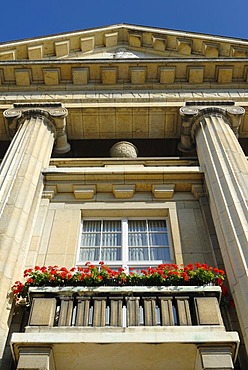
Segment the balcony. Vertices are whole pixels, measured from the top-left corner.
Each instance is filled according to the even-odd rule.
[[[239,340],[236,332],[226,332],[219,307],[220,288],[215,286],[195,287],[98,287],[30,288],[31,307],[28,325],[23,333],[14,333],[12,340],[12,347],[15,358],[18,363],[17,369],[34,369],[28,365],[41,358],[46,362],[46,366],[42,363],[43,368],[61,370],[70,369],[81,369],[83,363],[85,369],[116,369],[120,370],[130,368],[141,369],[148,369],[152,366],[157,369],[163,369],[167,366],[172,366],[177,369],[202,369],[203,353],[207,356],[216,355],[216,351],[231,364],[236,355]],[[206,351],[210,351],[210,355],[206,355]]]

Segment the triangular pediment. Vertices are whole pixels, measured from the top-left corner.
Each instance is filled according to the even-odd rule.
[[[130,59],[183,58],[246,58],[248,55],[248,41],[239,39],[200,34],[148,27],[122,24],[55,35],[0,44],[0,60],[48,60],[71,59]]]

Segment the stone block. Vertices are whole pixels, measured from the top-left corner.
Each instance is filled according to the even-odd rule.
[[[161,68],[160,69],[160,83],[165,84],[171,84],[175,82],[175,74],[176,70],[175,67],[165,67]]]
[[[55,49],[56,57],[63,57],[68,56],[68,55],[70,51],[70,47],[69,42],[70,44],[69,40],[64,40],[66,41],[56,42],[55,43]]]
[[[108,49],[109,48],[117,46],[118,42],[118,32],[114,32],[116,33],[112,33],[106,34],[104,35],[105,41],[105,45]]]
[[[223,323],[219,306],[218,301],[216,297],[198,297],[200,298],[195,298],[195,303],[197,319],[199,325],[223,325]]]
[[[190,55],[191,53],[192,45],[192,41],[189,39],[181,38],[177,38],[177,42],[178,50],[179,53],[185,55]]]
[[[203,83],[204,75],[204,67],[190,67],[188,70],[188,80],[190,84],[198,84]]]
[[[154,50],[163,52],[164,50],[165,52],[166,46],[166,42],[167,42],[166,38],[162,38],[158,36],[159,37],[155,36],[152,36],[152,41]]]
[[[131,83],[134,84],[144,84],[146,81],[146,68],[144,67],[132,67],[134,68],[130,68],[130,75]]]
[[[113,188],[113,193],[115,197],[115,198],[122,199],[126,199],[131,198],[134,196],[135,190],[135,185],[114,185]]]
[[[16,58],[16,50],[7,50],[9,51],[4,51],[0,52],[0,60],[15,60]]]
[[[217,75],[217,79],[218,83],[230,83],[232,82],[233,72],[233,67],[217,67],[216,70]]]
[[[52,351],[53,350],[49,347],[38,347],[40,348],[34,347],[20,347],[19,351],[20,355],[19,360],[17,366],[17,370],[53,370],[55,369],[54,365],[54,361]]]
[[[53,326],[56,307],[56,299],[54,298],[33,298],[31,309],[29,321],[29,326]]]
[[[232,46],[231,49],[231,56],[237,58],[235,57],[239,57],[242,58],[247,57],[247,50],[245,48],[241,48],[234,46]]]
[[[221,369],[229,370],[234,369],[231,352],[231,349],[227,347],[217,347],[213,348],[209,347],[210,348],[200,348],[199,350],[201,358],[202,365],[202,369],[207,370],[223,370]]]
[[[81,48],[82,52],[89,52],[94,50],[95,44],[95,37],[89,37],[85,38],[81,38]]]
[[[26,86],[30,85],[31,79],[31,70],[27,69],[15,69],[15,73],[16,85],[21,86]]]
[[[46,85],[58,85],[60,81],[60,70],[59,68],[55,68],[47,69],[49,68],[44,68],[43,71],[43,75],[44,81]]]
[[[111,85],[116,84],[117,80],[117,68],[102,68],[101,71],[101,79],[103,84],[106,84]]]
[[[95,195],[96,191],[96,187],[95,185],[89,186],[88,185],[82,186],[75,186],[77,185],[73,186],[74,195],[76,199],[92,199]]]
[[[129,33],[129,45],[132,47],[136,48],[140,48],[141,46],[141,35],[137,33]]]
[[[156,199],[168,199],[172,198],[174,194],[175,184],[170,184],[172,185],[152,185],[152,190],[153,194]]]
[[[203,43],[202,51],[205,56],[211,58],[217,58],[219,55],[219,44],[204,42]]]
[[[72,68],[72,78],[73,84],[78,85],[82,84],[84,85],[88,83],[89,79],[89,69],[87,68]]]
[[[31,60],[39,60],[43,58],[43,45],[37,45],[33,46],[29,46],[28,49],[28,58]]]

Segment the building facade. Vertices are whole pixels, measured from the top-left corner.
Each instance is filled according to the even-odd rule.
[[[162,369],[173,367],[179,370],[222,369],[246,369],[248,344],[248,226],[247,222],[248,178],[248,120],[247,105],[248,41],[214,36],[124,24],[0,44],[0,151],[2,160],[0,178],[0,347],[2,369],[88,369]],[[14,282],[21,279],[24,270],[38,265],[82,266],[89,261],[97,264],[103,260],[112,268],[139,269],[166,263],[185,264],[199,262],[225,269],[229,293],[221,300],[221,289],[215,286],[189,287],[116,287],[34,288],[30,289],[31,309],[14,305],[9,293]]]

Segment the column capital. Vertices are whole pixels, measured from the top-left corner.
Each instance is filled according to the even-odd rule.
[[[242,116],[245,114],[245,109],[241,107],[237,106],[224,106],[224,101],[222,106],[215,106],[213,101],[213,105],[206,106],[206,104],[202,105],[199,101],[199,106],[185,106],[180,108],[179,112],[182,117],[181,136],[181,141],[178,146],[179,150],[184,151],[190,151],[194,149],[195,136],[195,132],[198,127],[199,123],[203,117],[214,116],[221,116],[227,124],[231,127],[237,137],[238,135],[238,131],[241,121]]]
[[[55,139],[55,144],[54,151],[57,153],[67,153],[70,149],[70,145],[67,141],[67,136],[65,131],[66,125],[66,119],[68,112],[66,108],[62,107],[61,103],[20,103],[12,105],[14,106],[2,112],[8,124],[9,134],[13,137],[19,127],[26,119],[37,118],[41,118],[50,131],[53,132]]]

